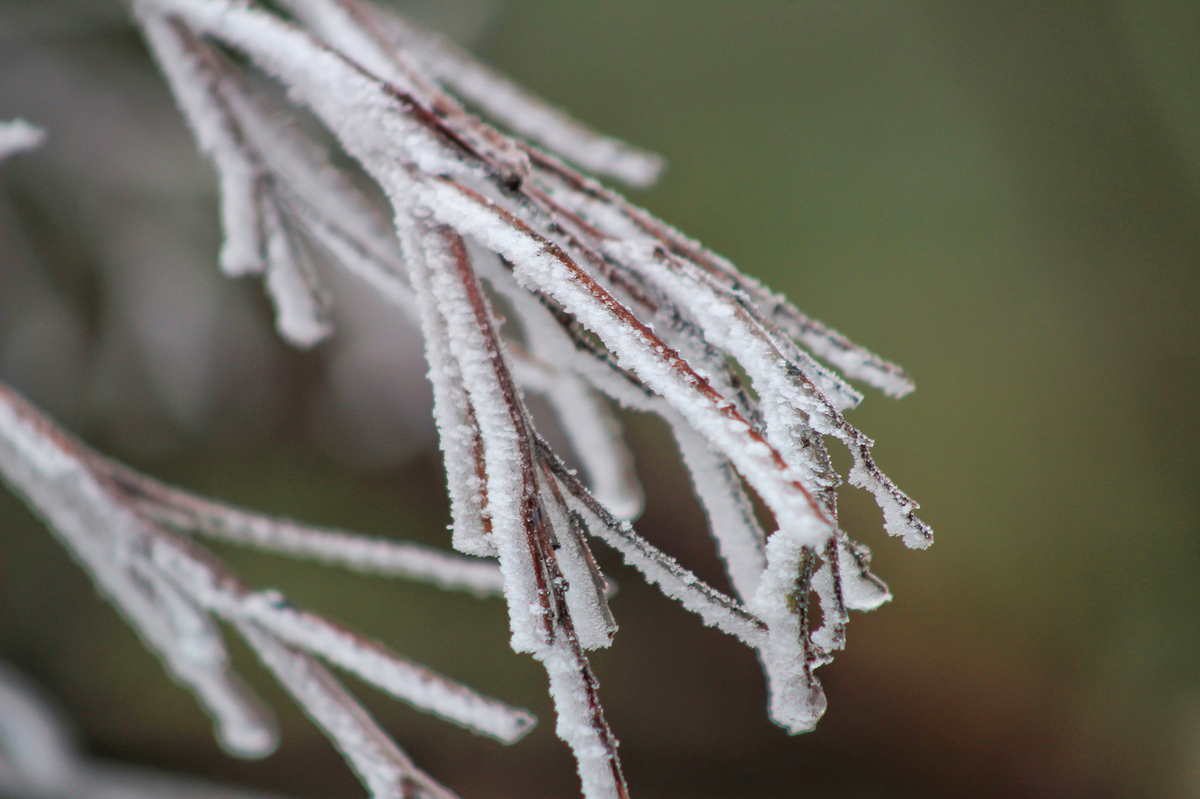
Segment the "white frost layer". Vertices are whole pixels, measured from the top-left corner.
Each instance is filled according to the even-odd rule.
[[[589,329],[596,333],[614,354],[683,415],[691,425],[725,453],[754,486],[779,519],[788,524],[811,545],[820,547],[831,532],[830,524],[789,471],[780,465],[777,453],[742,420],[729,413],[730,408],[716,404],[704,391],[703,381],[644,326],[628,321],[632,318],[627,309],[596,285],[583,285],[582,272],[559,251],[552,251],[543,240],[514,227],[490,207],[484,206],[444,181],[435,181],[425,185],[428,202],[442,220],[460,230],[467,231],[514,264],[517,277],[528,289],[542,291],[558,301]]]
[[[760,397],[769,440],[786,460],[799,470],[807,487],[814,493],[832,487],[836,479],[824,454],[804,445],[810,431],[839,438],[850,450],[856,461],[850,476],[850,484],[871,490],[884,513],[886,530],[902,538],[909,547],[924,548],[932,541],[928,527],[915,516],[916,505],[876,468],[869,452],[872,442],[852,427],[816,385],[807,378],[815,365],[803,362],[792,366],[797,352],[791,352],[741,306],[736,297],[724,292],[693,267],[664,258],[642,255],[643,269],[652,276],[677,303],[697,318],[714,343],[737,358],[749,374]]]
[[[535,720],[531,714],[488,698],[459,683],[453,682],[378,645],[319,617],[282,604],[271,593],[259,593],[245,598],[239,611],[285,641],[315,654],[415,707],[506,743],[515,742],[533,727]]]
[[[260,218],[265,228],[267,263],[266,286],[275,306],[277,327],[281,336],[298,347],[307,348],[327,337],[332,331],[328,316],[325,292],[318,282],[315,269],[304,250],[299,247],[294,233],[281,208],[272,199],[260,195]]]
[[[728,288],[741,292],[778,328],[842,371],[848,377],[862,380],[891,396],[900,397],[914,390],[913,384],[900,368],[851,341],[841,334],[802,313],[783,297],[772,292],[753,278],[738,271],[730,262],[673,228],[626,201],[619,195],[580,175],[571,175],[570,183],[578,183],[582,188],[578,190],[557,179],[551,180],[551,191],[554,197],[617,241],[636,242],[644,246],[662,246],[699,266]],[[853,407],[861,398],[857,392],[843,385],[834,391],[823,388],[839,408]],[[568,171],[541,156],[555,174]]]
[[[824,702],[812,673],[841,642],[846,608],[875,606],[888,594],[866,569],[864,553],[843,539],[833,523],[832,472],[820,435],[835,435],[855,454],[851,482],[871,489],[884,509],[886,527],[915,546],[928,544],[928,529],[914,516],[915,505],[873,465],[867,440],[839,417],[859,396],[796,346],[793,337],[894,394],[906,388],[902,373],[799,313],[725,262],[617,197],[463,116],[457,104],[422,82],[419,32],[383,25],[355,0],[284,0],[294,9],[317,10],[305,18],[336,51],[257,8],[225,0],[140,0],[178,13],[191,25],[231,46],[287,85],[294,100],[312,108],[388,193],[414,274],[413,283],[431,352],[431,370],[443,373],[439,419],[449,470],[452,450],[460,473],[450,491],[477,498],[477,512],[455,513],[456,529],[495,527],[476,536],[480,551],[490,544],[500,556],[515,645],[555,668],[586,674],[583,655],[558,648],[560,634],[572,640],[570,616],[588,619],[574,573],[565,582],[556,570],[572,568],[559,536],[568,528],[530,459],[531,431],[522,400],[508,381],[510,362],[492,324],[460,294],[464,284],[447,255],[434,221],[474,237],[512,263],[521,285],[550,299],[604,343],[579,359],[593,387],[628,382],[610,393],[631,406],[674,413],[719,462],[704,479],[709,491],[724,480],[718,512],[734,520],[745,513],[744,493],[728,462],[755,488],[782,525],[762,554],[761,533],[743,518],[738,543],[725,542],[736,586],[762,620],[708,589],[695,604],[710,619],[726,614],[761,651],[771,682],[774,717],[795,731],[810,727]],[[603,790],[591,767],[615,756],[611,739],[590,755],[587,736],[570,738],[580,756],[586,791]],[[567,701],[556,696],[561,734],[568,738],[584,728]],[[751,376],[758,400],[741,391],[724,355],[733,354]],[[644,566],[676,589],[688,580],[651,555]],[[824,624],[812,631],[807,616],[810,589],[816,593]],[[577,500],[611,533],[621,526],[576,494]],[[659,251],[684,263],[680,270],[654,271]],[[348,250],[352,238],[338,233],[324,246]],[[281,200],[280,214],[311,220],[294,205]],[[484,80],[479,91],[505,98],[494,81]],[[590,621],[578,633],[584,641],[603,628]],[[657,332],[629,309],[651,313]],[[533,368],[525,376],[544,381],[549,370]],[[581,424],[567,407],[568,428]],[[571,688],[577,701],[588,680]],[[618,532],[630,552],[641,550]],[[555,402],[580,406],[564,394]]]
[[[873,610],[893,598],[886,585],[869,571],[870,551],[864,546],[855,544],[844,535],[839,535],[838,544],[839,568],[842,578],[842,588],[844,601],[847,609],[865,611]]]
[[[236,626],[263,662],[344,755],[371,793],[372,799],[408,799],[411,794],[409,787],[419,787],[427,796],[439,799],[453,799],[454,795],[421,772],[350,694],[315,659],[284,644],[250,622],[241,622]]]
[[[578,550],[574,541],[554,549],[553,536],[554,516],[542,506],[529,420],[509,376],[507,364],[492,325],[492,313],[464,259],[468,257],[463,243],[445,229],[433,227],[425,238],[425,258],[430,270],[423,274],[419,260],[414,262],[412,283],[420,295],[426,284],[449,333],[450,351],[461,368],[463,383],[477,415],[484,451],[492,532],[499,555],[509,609],[512,647],[518,651],[528,651],[546,666],[558,721],[556,730],[575,752],[585,798],[620,797],[625,790],[616,756],[616,743],[601,713],[594,680],[575,630],[577,624],[588,625],[587,636],[599,643],[611,635],[611,617],[584,606],[605,603],[602,591],[589,591],[587,583],[578,584],[573,597],[561,570],[558,553],[579,559],[586,550]]]
[[[0,660],[0,774],[0,790],[15,793],[19,790],[44,795],[60,792],[69,787],[77,775],[72,741],[65,726],[37,696],[32,685],[12,667]]]
[[[576,642],[565,636],[560,636],[551,646],[534,656],[543,663],[549,678],[549,689],[555,705],[557,719],[556,730],[558,737],[568,743],[575,755],[584,799],[617,799],[628,796],[617,754],[617,742],[601,712],[597,693],[599,686]]]
[[[648,581],[657,585],[664,594],[678,601],[701,618],[704,622],[738,638],[752,647],[758,647],[764,641],[764,632],[760,621],[741,604],[711,587],[672,558],[662,552],[636,533],[628,522],[601,515],[600,509],[574,495],[564,483],[561,489],[566,493],[572,493],[571,505],[587,523],[590,534],[600,538],[623,555],[626,563],[640,571]]]
[[[767,624],[769,630],[768,641],[759,649],[767,676],[770,695],[770,714],[773,720],[794,734],[812,730],[825,710],[826,702],[821,686],[812,673],[813,665],[809,656],[807,631],[802,629],[798,612],[807,602],[805,559],[812,551],[781,529],[773,535],[767,545],[768,567],[764,573],[752,606],[755,611]]]
[[[657,181],[665,165],[662,158],[621,141],[597,134],[583,126],[564,112],[545,103],[459,50],[442,41],[425,51],[425,62],[444,83],[456,90],[506,127],[591,172],[610,176],[635,187],[649,187]]]
[[[137,503],[139,512],[154,520],[183,531],[194,531],[211,538],[296,557],[306,558],[367,573],[428,582],[448,590],[465,590],[482,596],[502,594],[502,578],[496,564],[473,557],[466,557],[418,544],[305,525],[291,520],[271,517],[243,510],[170,487],[110,464]]]
[[[530,547],[525,522],[527,512],[523,504],[527,480],[537,479],[525,471],[532,468],[521,449],[524,431],[519,409],[510,406],[499,371],[502,367],[502,354],[490,350],[447,244],[432,235],[427,238],[425,256],[429,263],[428,282],[435,309],[445,321],[450,352],[462,371],[462,380],[475,412],[483,444],[489,514],[492,525],[492,535],[500,560],[510,618],[513,648],[517,651],[536,651],[544,639],[545,614],[538,599],[535,556]],[[414,272],[413,284],[421,293],[421,280]]]
[[[461,552],[484,556],[496,556],[497,550],[491,531],[491,509],[488,505],[488,490],[482,436],[475,410],[464,384],[461,367],[450,347],[450,335],[433,290],[422,238],[414,224],[398,211],[397,220],[424,341],[429,378],[433,388],[434,416],[439,432],[439,442],[443,451],[452,513],[452,544]]]
[[[584,525],[581,519],[571,513],[551,475],[547,475],[542,484],[541,499],[547,522],[555,539],[556,548],[554,552],[558,565],[567,584],[565,588],[568,608],[580,645],[586,650],[610,646],[618,627],[607,604],[606,583],[586,543]]]
[[[633,470],[632,457],[624,441],[620,423],[606,399],[577,374],[556,365],[561,360],[538,357],[535,353],[513,353],[513,373],[522,389],[540,394],[553,409],[555,416],[586,476],[589,488],[601,503],[619,518],[634,519],[640,514],[644,500]]]
[[[382,44],[447,87],[455,91],[500,124],[593,173],[611,176],[628,184],[643,187],[653,184],[664,168],[661,157],[595,132],[510,81],[445,39],[386,9],[356,0],[288,0],[289,7],[306,9],[305,18],[314,23],[320,22],[320,30],[330,34],[334,26],[318,18],[314,6],[340,6],[377,37],[376,47]],[[337,38],[342,50],[357,58],[368,47],[351,48],[353,37]],[[366,67],[381,70],[375,74],[388,75],[386,66],[380,67],[377,51],[362,61]],[[326,20],[335,15],[323,9]]]
[[[474,246],[471,250],[473,260],[490,283],[513,306],[520,323],[526,349],[513,353],[513,373],[524,390],[540,393],[551,406],[586,476],[589,489],[610,512],[622,519],[635,519],[642,510],[644,499],[634,471],[632,454],[625,442],[619,420],[601,393],[589,383],[586,375],[576,371],[580,363],[580,353],[540,300],[518,285],[512,275],[492,252]]]
[[[231,621],[251,622],[299,650],[315,654],[419,709],[433,713],[475,731],[510,743],[518,739],[534,725],[531,714],[495,701],[395,654],[384,647],[320,617],[294,608],[276,592],[245,592],[231,589],[228,580],[223,580],[183,551],[165,542],[157,542],[153,557],[162,570],[187,590],[203,608]]]
[[[252,155],[245,148],[245,143],[222,97],[220,78],[211,59],[204,59],[206,45],[180,25],[140,4],[135,6],[143,33],[200,147],[212,160],[218,172],[224,238],[220,258],[222,269],[229,275],[257,274],[264,269],[264,249],[258,216],[258,181],[260,170]]]
[[[71,440],[9,390],[0,385],[0,474],[41,514],[71,553],[86,567],[102,592],[109,596],[180,681],[192,689],[217,722],[222,743],[242,756],[261,756],[274,746],[275,732],[270,720],[230,671],[227,652],[213,615],[232,622],[242,631],[257,630],[299,650],[317,654],[416,707],[508,743],[522,736],[535,722],[528,713],[480,695],[320,617],[294,609],[278,593],[253,593],[194,543],[162,527],[141,512],[157,503],[166,523],[175,524],[203,513],[233,521],[235,530],[245,535],[281,536],[291,545],[297,544],[295,532],[250,515],[224,512],[220,506],[176,492],[97,456]],[[302,546],[312,542],[302,529],[299,541]],[[337,536],[316,537],[324,544],[333,543]]]

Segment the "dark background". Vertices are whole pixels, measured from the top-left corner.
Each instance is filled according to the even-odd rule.
[[[606,558],[622,589],[613,606],[622,627],[613,648],[593,657],[635,797],[1194,797],[1200,790],[1200,414],[1200,5],[1162,0],[1111,2],[750,2],[746,0],[514,2],[423,4],[413,12],[448,28],[502,70],[600,129],[665,154],[670,167],[659,187],[633,198],[792,298],[801,308],[907,368],[919,390],[898,403],[871,392],[849,419],[875,439],[878,463],[921,503],[938,543],[921,553],[886,538],[870,498],[844,494],[842,525],[870,547],[896,601],[852,623],[847,650],[820,672],[831,704],[817,732],[791,739],[766,719],[764,687],[752,654],[642,585],[634,573]],[[385,382],[361,393],[392,434],[376,452],[337,393],[338,341],[298,354],[275,341],[259,285],[216,276],[217,220],[212,181],[116,2],[0,2],[0,117],[22,116],[49,129],[48,145],[0,169],[0,373],[96,446],[157,476],[244,505],[320,523],[448,545],[445,487],[413,346],[391,342],[408,365],[402,387]],[[40,682],[76,722],[90,752],[305,797],[362,795],[338,757],[238,649],[247,672],[280,710],[286,740],[278,755],[252,764],[224,757],[192,699],[172,683],[18,499],[0,494],[0,654]],[[574,796],[578,785],[567,748],[556,740],[540,667],[508,650],[502,604],[339,574],[233,550],[221,551],[244,577],[365,630],[421,661],[539,714],[540,728],[508,750],[360,690],[390,731],[431,774],[466,796]],[[666,431],[651,419],[626,418],[649,499],[639,530],[708,577],[718,570]]]

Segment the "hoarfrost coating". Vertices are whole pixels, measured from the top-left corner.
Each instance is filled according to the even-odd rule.
[[[415,706],[509,743],[534,723],[530,715],[452,682],[271,593],[248,588],[189,537],[192,533],[361,570],[429,581],[447,588],[505,596],[512,649],[529,653],[545,667],[561,736],[575,754],[585,797],[627,797],[615,736],[605,718],[587,650],[611,645],[618,629],[589,539],[603,540],[667,596],[757,651],[768,679],[770,717],[792,733],[813,729],[827,704],[815,671],[845,645],[849,610],[871,610],[891,598],[886,586],[869,571],[870,553],[838,526],[836,493],[842,482],[825,445],[830,438],[852,453],[849,484],[871,491],[883,512],[885,529],[915,548],[933,540],[914,503],[874,464],[873,443],[842,415],[864,398],[847,380],[860,380],[894,397],[913,390],[903,371],[811,318],[713,253],[567,164],[644,186],[662,171],[658,157],[588,130],[428,31],[361,0],[283,0],[272,8],[243,0],[130,0],[133,14],[201,148],[217,170],[224,241],[219,264],[228,275],[262,275],[282,337],[304,348],[336,333],[325,276],[342,269],[421,328],[446,472],[456,554],[253,514],[165,486],[89,451],[10,390],[0,387],[0,474],[45,520],[180,681],[193,689],[231,750],[257,757],[275,745],[271,719],[231,673],[216,621],[230,624],[343,754],[374,797],[451,795],[411,762],[321,661],[337,666]],[[732,597],[706,583],[631,528],[643,502],[613,405],[662,417],[676,440],[734,590]],[[526,404],[526,393],[542,394],[556,415],[582,474],[545,443]],[[37,132],[20,122],[0,126],[0,156],[37,143]],[[541,148],[504,133],[466,111],[452,91]],[[762,499],[777,529],[763,529],[750,494]],[[515,316],[508,325],[492,310],[497,299]],[[345,167],[331,142],[358,164]]]

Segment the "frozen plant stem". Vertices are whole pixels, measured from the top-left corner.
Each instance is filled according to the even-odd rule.
[[[316,719],[352,762],[376,795],[392,795],[379,787],[389,780],[430,779],[418,772],[356,702],[314,658],[324,659],[398,699],[506,743],[516,740],[534,724],[531,715],[480,695],[319,616],[296,609],[275,591],[253,591],[185,535],[188,527],[204,532],[247,524],[293,544],[336,537],[347,551],[363,545],[395,563],[425,564],[440,557],[442,576],[407,572],[452,587],[487,592],[498,583],[491,569],[473,559],[335,531],[317,530],[240,511],[167,488],[104,459],[64,433],[12,391],[0,384],[0,474],[46,522],[108,597],[134,625],[146,645],[157,653],[177,680],[191,688],[216,722],[219,740],[231,751],[244,756],[263,756],[273,749],[277,741],[271,718],[231,672],[224,644],[214,622],[219,619],[233,625],[310,715]],[[366,773],[345,741],[388,740],[372,760],[393,777]],[[342,719],[337,726],[323,723],[328,717]]]
[[[531,654],[547,669],[560,737],[575,751],[584,795],[596,799],[629,795],[585,650],[611,645],[616,627],[588,538],[604,540],[667,595],[757,651],[769,681],[771,718],[793,733],[813,729],[826,705],[815,671],[844,645],[848,611],[873,609],[891,597],[869,568],[869,553],[838,527],[835,491],[841,481],[825,446],[829,438],[847,447],[854,461],[848,480],[875,495],[889,533],[920,549],[933,540],[914,503],[877,468],[867,439],[842,414],[862,400],[849,377],[899,397],[913,388],[901,370],[811,319],[725,261],[567,164],[637,185],[652,183],[661,165],[656,157],[589,131],[396,13],[356,0],[280,0],[273,9],[242,0],[130,0],[129,6],[197,139],[218,172],[225,237],[220,266],[231,275],[261,274],[275,305],[279,333],[298,346],[309,347],[332,332],[322,271],[344,268],[421,325],[452,506],[454,555],[257,516],[163,486],[85,449],[7,389],[0,388],[0,472],[44,518],[179,679],[194,689],[232,750],[259,755],[273,746],[273,730],[229,673],[215,618],[231,624],[345,755],[373,796],[440,796],[446,793],[408,760],[319,661],[337,665],[415,705],[502,740],[515,740],[533,721],[527,714],[470,692],[267,592],[251,591],[179,531],[185,530],[360,569],[431,580],[444,586],[506,596],[513,649]],[[641,498],[611,404],[661,416],[674,431],[735,591],[732,597],[706,584],[631,529]],[[525,404],[528,392],[545,395],[584,470],[576,475],[543,441]],[[391,208],[380,208],[310,135],[316,121],[382,190]],[[457,93],[543,150],[469,115],[451,92]],[[755,518],[746,485],[763,500],[778,527],[767,535]],[[489,297],[503,297],[514,318],[502,327]],[[265,89],[257,70],[285,91]],[[33,141],[17,130],[13,147]]]

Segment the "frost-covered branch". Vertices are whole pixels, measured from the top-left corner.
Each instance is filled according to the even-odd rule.
[[[163,484],[112,461],[104,463],[114,484],[140,514],[182,533],[196,533],[209,538],[368,573],[432,583],[448,590],[466,590],[481,596],[503,593],[502,579],[495,565],[479,558],[462,556],[423,545],[310,526],[291,520],[272,517],[243,510]]]
[[[354,699],[313,658],[320,658],[409,704],[506,743],[518,739],[533,725],[533,717],[445,678],[319,616],[293,608],[277,591],[254,591],[191,540],[164,525],[240,531],[243,543],[264,543],[291,551],[316,549],[332,562],[355,563],[363,549],[404,566],[400,573],[434,574],[443,585],[478,591],[496,586],[495,568],[466,558],[348,534],[313,530],[204,501],[149,480],[94,453],[60,429],[11,390],[0,383],[0,475],[47,524],[178,680],[190,687],[217,724],[218,737],[229,750],[247,756],[265,756],[276,746],[276,733],[269,714],[232,673],[225,645],[215,621],[226,621],[236,627],[287,687],[341,747],[340,731],[323,724],[325,713],[353,718],[366,737],[388,740]],[[391,742],[386,760],[408,763]],[[395,779],[410,780],[416,772],[406,765]],[[305,684],[304,674],[312,674],[319,687]],[[300,658],[304,667],[287,665]]]
[[[658,158],[590,131],[429,32],[364,0],[281,0],[268,7],[244,0],[130,0],[130,6],[197,139],[218,172],[225,237],[220,266],[231,275],[261,274],[274,303],[280,334],[306,347],[333,333],[321,274],[343,268],[421,326],[453,516],[452,545],[465,555],[495,557],[499,568],[418,548],[261,517],[162,486],[81,448],[9,392],[0,393],[0,433],[9,425],[9,480],[40,511],[170,666],[210,708],[232,747],[257,752],[269,746],[269,728],[227,673],[213,618],[231,622],[343,752],[374,795],[439,793],[370,721],[316,659],[339,666],[416,705],[507,741],[522,733],[528,717],[413,667],[380,647],[242,584],[178,531],[184,530],[330,563],[506,596],[513,649],[529,653],[546,667],[561,737],[574,749],[586,797],[627,796],[614,736],[605,719],[586,650],[611,644],[617,628],[588,539],[600,538],[671,598],[757,651],[769,681],[771,718],[793,733],[813,729],[826,705],[815,671],[844,645],[848,611],[876,608],[891,596],[869,569],[869,552],[838,527],[836,493],[841,483],[825,442],[832,439],[852,454],[849,482],[874,494],[887,532],[920,549],[933,540],[913,501],[876,467],[869,440],[843,416],[863,399],[851,379],[900,397],[914,387],[901,370],[810,318],[723,259],[567,164],[643,186],[661,171]],[[613,406],[661,416],[674,434],[736,595],[706,584],[631,528],[642,502]],[[545,396],[583,469],[577,475],[535,429],[525,393]],[[94,513],[122,556],[90,548],[79,519]],[[530,142],[514,138],[467,111],[459,98]],[[767,506],[774,529],[763,530],[750,493]],[[514,317],[505,325],[492,308],[500,298]],[[339,166],[339,147],[362,171]]]

